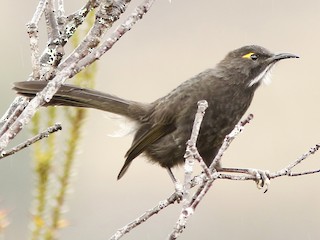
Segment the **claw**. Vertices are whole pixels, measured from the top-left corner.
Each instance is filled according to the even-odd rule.
[[[264,192],[265,193],[267,192],[269,187],[271,183],[270,178],[270,172],[266,170],[264,170],[252,169],[251,172],[252,175],[256,177],[256,182],[258,189],[265,189]]]
[[[238,173],[242,173],[247,174],[253,176],[256,180],[256,182],[258,189],[265,189],[264,192],[265,193],[267,192],[269,187],[271,183],[270,178],[270,172],[267,170],[263,170],[248,168],[222,168],[218,171],[225,172]]]

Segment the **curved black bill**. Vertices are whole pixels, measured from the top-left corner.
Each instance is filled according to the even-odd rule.
[[[270,58],[272,59],[269,59],[273,62],[278,61],[283,59],[294,58],[299,58],[299,56],[289,53],[279,53],[281,54],[277,54]]]

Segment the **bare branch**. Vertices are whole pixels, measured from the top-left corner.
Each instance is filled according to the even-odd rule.
[[[105,53],[148,12],[155,0],[144,0],[104,42],[102,39],[106,33],[120,17],[132,0],[120,0],[116,1],[110,0],[90,0],[80,9],[69,16],[65,16],[63,0],[40,0],[36,10],[30,22],[27,26],[30,41],[32,68],[32,74],[28,80],[50,80],[45,88],[30,102],[21,97],[16,98],[0,121],[0,159],[13,154],[23,149],[56,131],[61,130],[61,125],[57,124],[29,139],[8,151],[4,151],[8,144],[31,119],[39,107],[49,101],[64,82],[101,57]],[[215,167],[236,136],[243,130],[245,125],[252,119],[253,115],[249,115],[245,120],[236,125],[234,129],[225,139],[218,153],[209,167],[205,164],[196,147],[200,126],[207,107],[206,101],[200,101],[191,136],[188,142],[185,157],[185,176],[183,190],[183,205],[177,222],[168,239],[177,239],[185,229],[187,221],[195,211],[198,205],[216,180],[220,179],[237,180],[252,180],[256,182],[265,181],[265,177],[269,179],[284,176],[298,176],[316,173],[320,172],[320,170],[315,170],[293,173],[292,170],[320,148],[318,144],[286,167],[276,172],[270,174],[265,171],[254,169],[229,169],[232,174],[225,172],[217,171]],[[117,231],[110,239],[114,240],[120,238],[163,209],[179,200],[180,196],[176,191],[166,199],[144,213],[133,221]],[[95,15],[95,21],[87,35],[71,54],[62,61],[64,54],[64,47],[68,40],[83,22],[87,15],[93,8],[98,8]],[[38,24],[43,12],[46,19],[48,43],[41,57],[39,53],[39,45]],[[193,166],[196,159],[205,171],[197,176],[193,177]],[[190,199],[190,191],[193,186],[198,188]],[[58,9],[55,9],[55,2]]]
[[[118,229],[116,233],[109,239],[111,240],[115,240],[119,239],[136,227],[142,223],[145,222],[151,217],[156,214],[170,205],[174,203],[179,199],[179,195],[176,194],[176,193],[172,193],[168,198],[164,200],[159,202],[156,206],[148,210],[143,214],[137,218],[136,219],[120,229]]]
[[[29,36],[30,40],[31,58],[32,68],[32,76],[35,80],[40,78],[40,67],[39,50],[39,46],[38,42],[39,38],[38,33],[38,24],[47,4],[47,0],[40,0],[32,19],[27,25],[27,32]]]
[[[284,168],[278,171],[271,173],[268,174],[268,178],[272,179],[284,176],[294,177],[318,173],[320,172],[320,169],[298,172],[293,173],[292,171],[297,165],[301,163],[310,156],[316,153],[320,148],[320,144],[316,144],[298,158],[293,162]],[[250,180],[259,181],[259,176],[250,175],[246,175],[251,171],[251,172],[256,169],[252,169],[236,168],[229,169],[225,168],[224,170],[228,170],[230,172],[240,174],[247,174],[245,175],[235,175],[227,174],[220,172],[217,173],[217,178],[221,179],[234,180],[238,180],[243,181]]]
[[[48,0],[47,6],[45,9],[45,16],[47,27],[47,33],[49,41],[54,41],[54,39],[60,39],[60,35],[57,22],[57,16],[54,5],[54,0]]]
[[[22,112],[25,108],[27,106],[28,102],[25,98],[21,97],[20,96],[17,100],[15,108],[11,108],[9,109],[1,120],[3,124],[1,127],[0,132],[0,136],[2,136],[16,120],[17,118]],[[12,113],[10,112],[13,111]]]
[[[148,12],[155,0],[145,0],[141,5],[137,7],[133,13],[118,27],[116,29],[110,37],[97,48],[92,51],[91,53],[86,56],[80,61],[79,62],[76,67],[73,74],[75,74],[80,71],[84,68],[89,65],[93,62],[98,59],[105,53],[112,48],[113,45],[127,32],[132,28],[134,24],[138,21]]]
[[[57,0],[58,9],[57,14],[58,18],[61,18],[65,16],[64,1],[65,0]]]
[[[271,175],[270,177],[275,177],[276,175],[280,176],[285,175],[290,175],[293,168],[302,162],[308,157],[318,151],[320,147],[320,144],[316,144],[315,146],[311,147],[308,151],[303,154],[295,161],[291,164],[286,167],[275,173],[275,175]]]
[[[49,80],[44,77],[50,76],[49,74],[45,75],[41,75],[40,71],[49,73],[53,72],[54,67],[60,63],[56,61],[54,64],[50,64],[47,62],[53,60],[49,56],[56,53],[50,50],[50,45],[48,44],[47,48],[43,52],[40,58],[40,63],[37,63],[37,39],[35,39],[37,32],[38,27],[38,23],[42,14],[47,3],[47,0],[42,0],[39,4],[29,26],[27,27],[28,31],[31,31],[29,35],[34,35],[30,41],[32,45],[31,51],[34,56],[32,56],[32,63],[36,64],[44,64],[41,68],[38,66],[33,66],[33,72],[31,76],[28,80],[37,79],[42,76],[42,80]],[[85,18],[90,11],[98,6],[100,1],[96,0],[89,0],[84,7],[67,17],[67,21],[64,26],[64,30],[61,35],[61,43],[63,47],[66,44],[69,38],[73,35],[75,31],[83,22]],[[8,125],[7,123],[8,119],[16,119],[20,115],[21,109],[16,111],[16,108],[19,108],[20,104],[25,104],[26,102],[25,98],[18,96],[12,103],[0,120],[0,136],[2,136],[7,129]],[[62,58],[55,58],[60,60]],[[34,31],[34,33],[31,32]]]
[[[190,180],[188,188],[192,188],[198,186],[198,188],[189,203],[184,202],[183,207],[176,224],[168,239],[173,240],[178,238],[186,227],[186,223],[188,219],[194,212],[196,208],[205,195],[209,190],[215,180],[222,179],[241,181],[245,181],[249,180],[257,182],[261,181],[261,176],[247,173],[261,172],[261,170],[251,169],[246,169],[234,168],[230,169],[234,174],[227,174],[223,172],[217,172],[214,168],[210,174],[210,177],[204,173],[199,174]],[[142,215],[127,225],[117,231],[110,239],[114,240],[119,238],[147,220],[156,213],[179,200],[180,195],[176,192],[172,194],[165,200],[161,202],[153,208],[147,211]],[[299,173],[290,173],[287,169],[291,169],[300,163],[312,154],[319,150],[320,146],[319,144],[317,144],[291,164],[285,168],[277,172],[269,174],[270,179],[283,176],[298,176],[320,172],[320,170],[307,171]],[[215,159],[220,160],[223,154],[228,148],[235,137],[243,130],[245,125],[249,123],[253,119],[253,115],[249,114],[245,119],[237,124],[232,132],[226,136],[217,156]],[[195,131],[192,135],[190,140],[195,140],[197,131],[193,129]],[[199,110],[199,107],[197,114],[198,114],[205,109]],[[189,157],[190,152],[186,153],[186,157]],[[198,120],[194,122],[200,121]],[[195,128],[197,128],[196,124]]]
[[[226,136],[222,145],[219,150],[217,155],[216,155],[209,168],[212,172],[214,169],[214,168],[221,159],[223,155],[223,153],[227,150],[231,143],[239,133],[243,130],[245,125],[249,123],[253,118],[254,117],[253,114],[249,114],[245,119],[235,126],[231,133]]]
[[[100,57],[115,44],[122,35],[132,28],[133,25],[148,11],[155,0],[145,0],[121,26],[118,30],[118,37],[111,39],[111,45],[104,49],[105,45],[99,46],[100,51],[94,56],[99,56],[80,68],[76,64],[95,46],[99,43],[99,38],[105,30],[111,28],[110,24],[114,22],[125,9],[126,3],[131,2],[129,0],[125,1],[117,1],[113,7],[113,1],[103,1],[100,6],[95,23],[90,32],[97,35],[86,38],[93,40],[82,44],[63,62],[59,65],[55,76],[51,75],[54,66],[60,61],[60,57],[63,52],[63,44],[58,38],[58,41],[54,41],[52,49],[48,48],[49,50],[41,60],[46,59],[46,64],[42,64],[42,71],[40,74],[40,78],[48,79],[49,77],[53,77],[46,88],[34,98],[21,114],[20,116],[16,115],[13,118],[17,120],[10,127],[6,127],[6,129],[0,137],[0,152],[4,150],[10,140],[16,136],[23,126],[27,124],[39,106],[49,101],[59,88],[65,81]],[[24,101],[23,98],[17,98],[1,120],[0,125],[4,123],[10,116],[18,105],[17,102]],[[53,18],[50,27],[57,28],[55,15],[49,14],[48,18]],[[55,37],[56,29],[55,29],[51,35]],[[114,16],[111,14],[117,14]]]
[[[193,170],[193,166],[196,158],[198,160],[205,170],[206,173],[209,178],[210,176],[209,170],[197,150],[196,145],[200,129],[201,124],[205,113],[206,108],[207,110],[208,105],[207,101],[203,100],[198,102],[198,109],[195,118],[194,122],[190,139],[187,143],[186,151],[184,156],[185,160],[185,164],[184,167],[185,173],[183,193],[183,199],[184,205],[188,205],[189,203],[189,191],[191,187],[191,182]]]
[[[300,176],[307,175],[311,174],[320,173],[320,169],[316,169],[318,170],[303,171],[305,172],[291,173],[287,175],[289,176],[293,176],[291,177]]]
[[[0,151],[1,153],[8,144],[10,140],[14,138],[21,130],[31,119],[39,107],[46,102],[50,101],[53,95],[54,95],[61,85],[68,77],[73,68],[74,68],[75,64],[71,64],[67,67],[56,76],[53,80],[48,82],[48,84],[36,97],[32,99],[20,115],[15,121],[0,138]]]
[[[61,124],[58,123],[48,128],[44,131],[36,135],[22,143],[13,148],[8,151],[3,151],[1,155],[0,154],[0,159],[7,157],[16,153],[25,148],[30,146],[31,145],[44,138],[50,137],[49,136],[49,135],[60,130],[62,130],[62,128]]]
[[[96,19],[94,24],[85,38],[81,42],[79,46],[60,64],[57,70],[59,71],[63,69],[71,63],[78,62],[100,43],[101,39],[107,30],[112,27],[112,25],[119,17],[122,12],[121,7],[121,2],[115,5],[114,1],[109,0],[107,1],[102,1],[96,14]],[[71,77],[76,74],[72,74]]]
[[[62,38],[65,39],[65,42],[70,38],[78,27],[78,26],[82,24],[88,13],[93,9],[98,7],[100,3],[99,2],[101,1],[95,0],[89,0],[84,6],[75,12],[66,17],[65,28],[65,32],[66,38]]]

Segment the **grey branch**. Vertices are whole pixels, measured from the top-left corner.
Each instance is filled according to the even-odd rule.
[[[188,204],[184,204],[176,225],[173,230],[169,237],[170,240],[173,240],[178,238],[185,228],[188,218],[193,214],[197,207],[200,202],[209,190],[214,182],[218,176],[214,167],[221,159],[223,154],[228,148],[237,135],[243,130],[245,125],[249,123],[253,116],[251,113],[246,119],[235,126],[231,133],[226,136],[222,145],[218,153],[211,164],[209,168],[205,165],[203,161],[194,144],[194,150],[196,158],[200,160],[200,164],[206,166],[203,167],[205,174],[201,177],[207,179],[203,179],[202,183],[197,190]],[[204,107],[198,104],[198,109],[197,113],[195,117],[195,124],[194,124],[191,136],[190,141],[196,140],[195,136],[197,136],[200,126],[197,124],[199,116],[199,112],[202,112],[201,119],[202,120],[204,113],[201,108]],[[191,183],[187,183],[189,188],[191,185]]]
[[[233,174],[229,174],[216,171],[214,167],[210,166],[210,176],[206,173],[202,173],[192,178],[188,183],[184,182],[184,184],[188,184],[187,189],[195,187],[198,187],[191,200],[185,199],[182,209],[177,222],[173,230],[168,237],[169,240],[177,239],[183,232],[186,227],[187,219],[192,216],[196,209],[196,208],[211,187],[214,181],[221,179],[240,181],[248,181],[248,180],[257,182],[261,181],[259,174],[248,174],[248,173],[261,171],[262,170],[250,169],[233,169]],[[111,240],[119,239],[127,233],[144,222],[157,213],[172,204],[179,201],[181,195],[177,192],[174,192],[167,198],[154,207],[148,210],[143,214],[116,232],[110,239]],[[286,167],[278,171],[268,175],[270,179],[283,176],[298,176],[310,174],[319,173],[320,169],[296,173],[292,173],[292,169],[303,161],[309,156],[313,154],[320,149],[320,144],[317,144]],[[253,118],[253,114],[249,114],[245,119],[237,124],[231,133],[225,137],[224,141],[214,161],[220,161],[224,153],[238,134],[242,132],[246,124],[250,123]],[[192,144],[189,143],[193,141],[197,138],[199,124],[204,114],[204,105],[199,104],[192,135],[187,144],[187,150]],[[198,161],[197,151],[192,150],[192,153]],[[190,149],[186,151],[186,158],[190,158]],[[190,178],[189,173],[185,171],[185,178]],[[186,190],[186,185],[182,187]]]
[[[210,177],[209,169],[207,167],[200,155],[196,147],[196,145],[201,125],[205,112],[206,108],[207,110],[208,105],[207,101],[203,100],[198,102],[198,109],[195,118],[194,122],[190,139],[187,143],[186,150],[184,158],[185,158],[185,166],[184,164],[185,174],[183,192],[183,200],[184,206],[188,206],[189,198],[189,191],[191,187],[191,183],[193,171],[193,167],[195,160],[198,160],[201,165],[205,171],[208,177]]]
[[[64,30],[61,35],[62,41],[62,47],[66,44],[69,38],[73,35],[76,30],[83,22],[87,15],[92,9],[96,8],[99,4],[97,0],[89,0],[82,8],[74,13],[67,17],[67,20],[64,25]],[[30,38],[32,57],[32,64],[38,64],[36,49],[38,44],[36,39],[37,35],[39,21],[47,5],[47,0],[41,0],[38,5],[30,23],[27,26],[27,30]],[[48,46],[44,50],[40,58],[40,66],[32,66],[33,70],[33,74],[27,80],[33,80],[38,78],[39,76],[41,80],[50,80],[45,78],[46,76],[48,77],[50,75],[43,73],[52,73],[54,69],[60,62],[48,63],[53,59],[48,56],[56,53],[51,51],[51,46],[48,41]],[[12,122],[21,114],[22,110],[21,105],[23,106],[27,104],[26,98],[21,97],[16,97],[16,98],[5,113],[0,120],[0,137],[5,133]],[[41,70],[42,76],[40,73]]]
[[[106,40],[102,39],[106,33],[126,10],[130,0],[88,0],[84,6],[70,15],[65,17],[64,0],[40,0],[36,10],[27,28],[30,40],[32,72],[28,80],[48,80],[47,86],[30,101],[22,97],[17,97],[0,120],[0,158],[10,155],[62,128],[58,124],[22,143],[9,151],[4,151],[8,144],[31,119],[41,105],[49,101],[64,82],[98,59],[104,54],[148,12],[155,0],[144,0],[115,30]],[[252,169],[232,169],[232,174],[215,170],[216,163],[220,161],[224,153],[238,134],[243,130],[245,125],[253,118],[252,114],[242,122],[236,125],[234,129],[225,139],[218,153],[209,167],[205,165],[196,147],[197,138],[202,120],[206,107],[206,102],[202,100],[199,104],[191,137],[188,143],[186,154],[185,179],[183,188],[184,198],[182,209],[177,222],[168,238],[175,239],[179,237],[185,228],[188,220],[211,187],[214,181],[221,179],[236,180],[252,180],[256,182],[262,181],[263,171]],[[118,239],[163,209],[176,202],[180,199],[180,195],[176,191],[166,199],[147,211],[139,217],[116,232],[110,239]],[[90,11],[96,7],[95,22],[87,35],[75,50],[68,56],[64,56],[64,47],[68,40],[82,23]],[[320,146],[318,143],[312,148],[286,167],[276,172],[265,174],[270,179],[283,176],[297,176],[318,173],[320,169],[301,172],[292,172],[294,168],[312,154],[319,150]],[[46,18],[48,45],[40,55],[38,40],[38,25],[42,16]],[[194,162],[199,162],[204,172],[192,178]],[[190,199],[189,190],[193,187],[198,187]]]
[[[32,76],[35,80],[40,78],[40,66],[39,47],[38,40],[39,42],[38,28],[38,24],[47,4],[47,0],[40,0],[35,13],[32,19],[27,25],[27,32],[29,35],[30,40],[31,58],[32,67],[33,69]]]
[[[239,133],[243,130],[245,125],[249,123],[253,118],[253,114],[249,114],[245,119],[235,126],[235,127],[231,133],[227,135],[223,143],[223,144],[219,150],[217,155],[215,157],[209,168],[210,168],[211,171],[214,170],[214,166],[220,161],[225,151],[227,150],[231,143]]]
[[[90,6],[90,10],[84,8],[84,12],[78,12],[72,16],[80,15],[85,16],[90,11],[92,7],[99,6],[96,16],[96,20],[88,35],[76,49],[62,62],[61,61],[64,54],[63,48],[66,41],[65,37],[70,38],[79,25],[70,27],[70,23],[78,24],[78,22],[74,22],[69,19],[64,27],[65,33],[60,34],[61,27],[58,23],[64,23],[63,19],[57,14],[53,4],[53,0],[49,0],[49,2],[45,1],[38,5],[38,7],[33,18],[33,24],[37,24],[39,17],[43,11],[43,7],[45,3],[44,13],[47,21],[48,45],[40,59],[40,74],[38,74],[37,66],[33,67],[33,76],[40,76],[40,80],[50,80],[46,88],[33,99],[29,103],[24,97],[17,97],[11,105],[0,121],[0,152],[4,151],[10,140],[14,138],[20,131],[30,120],[40,106],[49,101],[63,83],[80,71],[98,59],[105,53],[136,23],[141,19],[144,14],[148,12],[155,0],[145,0],[117,29],[115,33],[100,46],[93,50],[99,43],[104,34],[120,16],[126,10],[126,6],[131,1],[127,0],[111,1],[112,0],[104,1],[89,1],[86,6]],[[34,58],[33,62],[37,64],[37,42],[33,43]],[[34,39],[29,41],[37,41],[37,35],[33,33],[29,36]],[[81,62],[83,58],[87,60]],[[83,23],[83,19],[79,21]],[[37,26],[33,29],[37,30]],[[95,54],[89,54],[90,52]]]
[[[130,232],[130,231],[144,222],[145,222],[151,217],[175,202],[178,201],[178,200],[180,196],[178,195],[174,192],[174,193],[170,195],[167,199],[164,200],[159,202],[156,206],[148,210],[143,214],[125,226],[117,230],[115,234],[111,236],[110,240],[117,240],[124,236],[125,234]]]
[[[132,28],[134,24],[135,24],[148,12],[155,0],[145,0],[141,5],[137,7],[131,15],[125,20],[124,20],[123,24],[119,25],[116,29],[107,40],[102,43],[98,48],[94,49],[91,53],[80,60],[76,67],[74,71],[74,75],[80,71],[84,68],[89,65],[93,62],[98,59],[116,43],[122,36]]]
[[[57,123],[56,124],[48,128],[44,131],[36,135],[22,143],[13,148],[8,151],[3,151],[1,155],[0,154],[0,159],[7,157],[16,153],[26,148],[44,138],[50,137],[49,136],[49,135],[60,130],[62,130],[62,128],[61,124]]]

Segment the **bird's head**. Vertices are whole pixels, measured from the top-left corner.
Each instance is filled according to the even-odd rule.
[[[223,76],[228,76],[224,79],[230,81],[231,84],[241,85],[245,86],[249,88],[255,88],[260,85],[261,81],[268,82],[269,73],[270,69],[274,66],[274,64],[283,59],[293,58],[297,58],[299,57],[293,54],[287,53],[274,54],[264,48],[260,46],[254,45],[246,46],[237,49],[232,51],[218,64],[218,68],[221,72]]]

